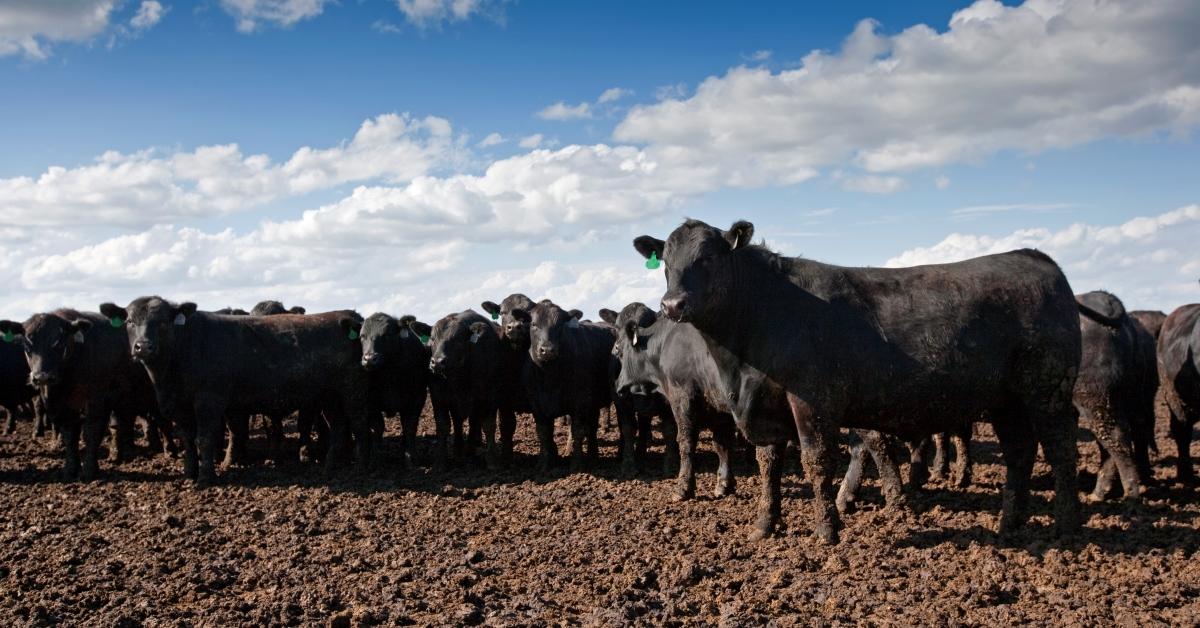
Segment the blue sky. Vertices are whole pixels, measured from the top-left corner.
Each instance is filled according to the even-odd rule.
[[[500,2],[485,0],[216,0],[193,3],[164,0],[5,0],[0,12],[0,269],[15,279],[0,288],[0,315],[21,318],[36,310],[158,293],[214,308],[276,298],[318,309],[341,307],[414,313],[430,319],[520,290],[592,311],[661,295],[661,276],[643,270],[628,241],[643,232],[664,236],[685,215],[724,225],[740,217],[755,221],[758,235],[782,251],[852,266],[943,262],[1020,246],[1038,246],[1059,259],[1077,291],[1111,288],[1132,307],[1170,308],[1200,298],[1200,190],[1195,173],[1200,109],[1200,9],[1190,2],[960,2],[807,4]]]

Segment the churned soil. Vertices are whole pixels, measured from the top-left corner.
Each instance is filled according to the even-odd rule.
[[[180,479],[180,462],[161,455],[105,468],[104,479],[92,484],[59,482],[59,458],[50,440],[32,442],[23,423],[18,434],[0,437],[0,625],[423,625],[812,624],[975,625],[1054,624],[1117,625],[1197,624],[1200,617],[1200,504],[1197,491],[1172,485],[1174,447],[1160,423],[1154,483],[1141,506],[1084,504],[1086,527],[1075,539],[1055,540],[1050,529],[1050,469],[1039,462],[1035,472],[1034,515],[1028,528],[1005,542],[995,536],[1003,471],[990,429],[977,428],[974,485],[964,490],[937,483],[911,499],[917,514],[885,510],[873,479],[862,489],[858,511],[845,516],[841,544],[829,548],[810,536],[809,487],[791,466],[784,482],[784,528],[779,536],[754,544],[747,539],[759,485],[752,456],[738,455],[738,495],[715,501],[706,496],[715,479],[715,458],[706,442],[701,445],[698,499],[681,504],[671,501],[673,481],[661,472],[662,443],[656,441],[638,479],[621,480],[615,456],[616,430],[603,430],[602,459],[591,473],[569,475],[564,464],[547,478],[535,474],[536,439],[528,416],[521,419],[517,457],[509,470],[493,474],[470,462],[440,474],[429,471],[432,421],[424,417],[418,470],[400,472],[393,421],[376,470],[364,476],[348,472],[327,480],[315,465],[260,463],[228,471],[218,487],[198,491]],[[1094,442],[1081,441],[1081,490],[1090,490],[1098,460]],[[565,451],[565,427],[559,426],[560,450]],[[257,435],[252,446],[265,450],[264,437]]]

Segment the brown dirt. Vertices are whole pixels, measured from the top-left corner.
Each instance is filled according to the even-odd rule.
[[[1122,504],[1085,505],[1086,527],[1077,539],[1056,542],[1049,531],[1049,469],[1038,462],[1032,524],[1008,543],[994,536],[1003,472],[990,431],[979,429],[974,486],[965,491],[937,485],[915,500],[919,515],[882,511],[877,485],[868,480],[859,512],[846,516],[841,545],[826,548],[809,535],[808,486],[790,471],[784,486],[785,530],[761,544],[746,541],[758,487],[752,461],[739,457],[737,497],[676,504],[669,500],[673,481],[657,472],[632,481],[619,481],[613,430],[604,432],[603,459],[594,473],[538,478],[533,472],[536,441],[527,417],[518,432],[520,454],[512,470],[492,475],[472,464],[439,476],[427,470],[395,472],[395,441],[387,442],[379,471],[365,478],[347,475],[328,481],[311,465],[258,465],[229,471],[218,488],[198,492],[179,479],[180,462],[160,456],[105,469],[105,480],[91,484],[57,482],[58,456],[48,443],[30,443],[24,433],[0,437],[0,625],[157,625],[646,624],[827,624],[1195,624],[1200,616],[1200,504],[1195,491],[1162,484],[1151,487],[1144,505],[1129,511]],[[1160,424],[1156,478],[1173,477],[1173,447]],[[700,459],[700,495],[714,482],[715,458],[704,443]],[[1084,469],[1096,470],[1095,444],[1080,442]],[[644,468],[659,469],[660,443]],[[420,463],[428,464],[431,443],[425,435]],[[1094,476],[1084,472],[1080,489],[1089,489]]]

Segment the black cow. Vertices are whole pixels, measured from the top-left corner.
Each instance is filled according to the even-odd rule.
[[[1168,316],[1163,312],[1155,310],[1135,310],[1128,312],[1129,316],[1135,320],[1140,324],[1157,340],[1160,334],[1162,326]]]
[[[1126,312],[1122,303],[1116,296],[1101,290],[1078,295],[1083,348],[1079,374],[1074,389],[1074,402],[1100,446],[1101,466],[1091,498],[1096,501],[1103,500],[1112,489],[1117,473],[1126,499],[1135,500],[1140,498],[1144,477],[1140,478],[1138,467],[1149,469],[1147,434],[1152,434],[1153,410],[1153,396],[1146,396],[1144,343],[1139,340],[1139,326]]]
[[[658,416],[664,441],[663,473],[678,473],[680,461],[677,425],[666,397],[656,392],[646,394],[635,392],[633,387],[623,391],[617,385],[622,367],[620,356],[620,330],[626,320],[637,321],[640,326],[647,327],[654,323],[655,313],[643,304],[635,302],[628,305],[619,313],[603,307],[599,313],[604,325],[611,325],[619,337],[612,351],[616,359],[612,361],[610,378],[614,386],[614,405],[622,404],[621,413],[636,417],[637,441],[636,455],[639,460],[644,455],[652,439],[652,422],[654,417]],[[611,429],[611,421],[605,427]],[[613,412],[607,413],[610,420]]]
[[[1078,310],[1066,278],[1050,257],[1028,249],[956,263],[897,269],[840,267],[798,258],[786,258],[750,242],[754,225],[738,220],[727,232],[690,219],[663,241],[645,235],[633,244],[646,258],[655,253],[665,266],[668,289],[661,302],[664,313],[672,319],[691,322],[702,334],[731,393],[738,426],[751,442],[771,442],[783,428],[775,413],[759,413],[756,404],[765,395],[786,395],[800,442],[804,469],[814,488],[817,537],[834,543],[840,523],[833,501],[834,455],[838,426],[880,430],[910,440],[957,427],[986,415],[998,435],[1008,469],[999,529],[1006,534],[1027,520],[1030,478],[1039,442],[1055,474],[1055,507],[1057,531],[1070,534],[1081,525],[1076,479],[1078,415],[1071,401],[1081,350]]]
[[[710,429],[719,461],[718,478],[713,494],[718,497],[734,493],[735,487],[729,456],[735,440],[734,405],[728,388],[702,334],[690,323],[679,323],[655,314],[642,304],[634,303],[623,309],[617,318],[621,333],[614,350],[622,364],[617,386],[618,395],[665,396],[677,426],[680,466],[674,500],[691,499],[695,491],[693,454],[701,429]],[[778,483],[771,478],[781,477],[781,456],[788,442],[797,440],[795,430],[787,428],[791,412],[784,394],[773,393],[754,402],[759,412],[773,412],[783,418],[778,424],[786,427],[758,446],[759,471],[763,480],[758,519],[752,537],[758,539],[769,533],[780,513],[780,493]],[[838,510],[847,510],[860,483],[863,456],[870,453],[881,475],[882,491],[889,506],[901,506],[904,502],[899,473],[880,433],[862,430],[852,446],[852,463],[838,498]]]
[[[300,408],[321,408],[330,420],[330,449],[325,468],[331,471],[339,459],[346,432],[353,431],[361,467],[369,466],[369,438],[365,412],[367,380],[361,365],[361,345],[349,327],[362,319],[350,310],[303,316],[227,316],[197,311],[195,303],[174,304],[156,296],[137,298],[124,309],[108,302],[100,307],[105,317],[123,323],[133,358],[141,362],[153,383],[161,410],[177,424],[184,446],[184,471],[202,487],[216,481],[215,461],[225,417],[251,414],[286,415]]]
[[[529,360],[529,337],[528,314],[536,304],[524,294],[514,293],[507,297],[499,304],[489,301],[482,302],[481,307],[498,323],[501,340],[501,365],[498,376],[501,380],[498,401],[498,413],[502,454],[505,460],[511,460],[517,413],[532,413],[532,407],[521,378]],[[521,317],[513,315],[517,310],[523,313]]]
[[[29,367],[29,382],[41,390],[48,420],[60,433],[64,450],[63,478],[90,481],[99,476],[98,450],[112,418],[117,422],[111,461],[129,460],[133,453],[133,427],[136,416],[150,418],[157,414],[152,390],[145,373],[132,359],[122,330],[113,326],[108,318],[96,313],[60,309],[49,313],[36,314],[23,323],[0,321],[0,334],[12,338],[24,348]],[[79,442],[82,435],[84,449],[82,463],[79,454]]]
[[[15,420],[20,411],[26,409],[32,410],[34,400],[37,396],[37,390],[29,382],[29,368],[22,345],[17,335],[0,332],[0,406],[8,412],[6,432],[11,434],[15,429]],[[35,425],[34,429],[36,434],[38,418],[34,416]]]
[[[1160,386],[1169,411],[1170,433],[1177,446],[1177,481],[1188,486],[1196,484],[1190,452],[1193,427],[1200,418],[1200,304],[1190,304],[1179,307],[1168,316],[1162,325],[1157,344],[1157,358]]]
[[[426,401],[429,372],[430,351],[421,337],[428,339],[428,326],[423,327],[412,315],[397,319],[384,313],[374,313],[360,324],[351,322],[350,327],[357,334],[362,345],[362,365],[369,375],[367,410],[369,422],[374,425],[374,436],[379,439],[383,436],[382,421],[384,416],[397,414],[401,417],[404,469],[411,469],[419,420]]]
[[[586,441],[588,459],[594,460],[598,453],[597,435],[600,411],[609,406],[613,396],[610,378],[613,346],[616,333],[609,327],[580,321],[549,300],[542,300],[530,312],[516,311],[516,317],[528,317],[531,338],[529,367],[523,371],[523,381],[532,406],[539,439],[539,469],[545,474],[558,454],[553,438],[554,421],[559,416],[570,415],[570,467],[573,472],[583,469],[585,461],[584,449]],[[632,416],[621,416],[625,411],[622,406],[617,406],[624,451],[622,464],[623,472],[628,475],[636,472],[634,421]]]
[[[285,308],[281,302],[273,300],[266,300],[260,302],[253,307],[249,314],[252,316],[268,316],[284,314],[293,314],[302,315],[306,313],[306,309],[299,306],[294,306],[291,308]],[[236,311],[231,313],[236,315]]]
[[[447,315],[434,324],[430,338],[430,395],[433,406],[438,443],[434,468],[444,470],[451,456],[451,432],[453,432],[453,457],[459,459],[466,456],[462,422],[466,421],[470,433],[466,435],[467,444],[473,444],[480,433],[486,440],[486,463],[493,468],[499,461],[499,452],[495,442],[495,426],[501,378],[499,372],[502,350],[498,327],[476,312],[469,309],[459,313]]]
[[[249,312],[239,308],[226,307],[214,311],[215,314],[234,315],[240,316],[244,316],[249,315]]]

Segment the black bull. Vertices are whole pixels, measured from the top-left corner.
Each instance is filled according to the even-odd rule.
[[[783,257],[750,242],[754,226],[741,220],[725,232],[698,221],[687,221],[664,241],[642,235],[633,244],[647,258],[654,252],[665,266],[667,289],[661,304],[668,317],[689,322],[702,332],[720,368],[740,431],[753,443],[779,431],[777,414],[757,412],[756,400],[783,393],[799,437],[805,474],[813,484],[817,536],[834,543],[840,523],[832,497],[838,427],[875,429],[909,439],[956,428],[966,421],[990,420],[999,439],[1007,469],[1000,525],[1002,534],[1020,526],[1028,516],[1029,482],[1039,442],[1055,474],[1055,520],[1059,533],[1073,533],[1081,524],[1076,486],[1076,434],[1078,415],[1071,402],[1081,351],[1078,310],[1070,286],[1058,266],[1040,251],[1022,250],[955,263],[894,269],[840,267],[798,258]]]

